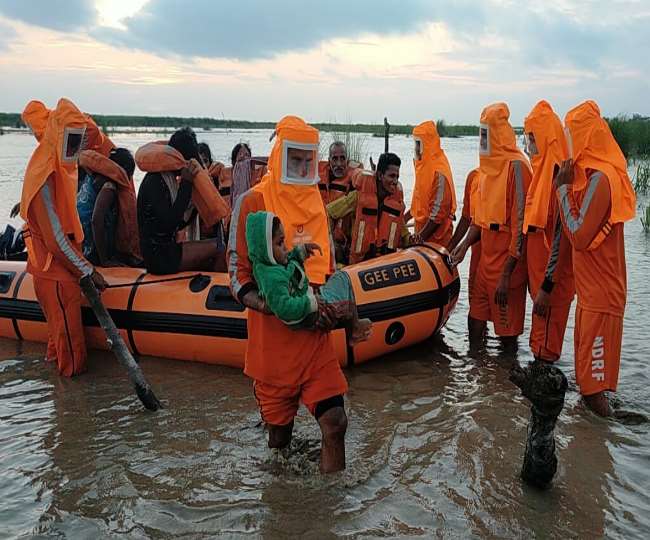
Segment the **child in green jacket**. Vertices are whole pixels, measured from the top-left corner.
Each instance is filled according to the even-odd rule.
[[[371,321],[367,319],[359,319],[350,278],[345,272],[336,271],[316,294],[309,284],[304,268],[304,262],[310,256],[322,249],[316,244],[300,244],[288,252],[285,242],[284,230],[279,218],[270,212],[260,211],[249,214],[246,223],[246,237],[249,258],[253,267],[253,275],[258,287],[259,293],[275,316],[291,327],[313,329],[325,304],[334,310],[337,320],[344,323],[348,329],[348,343],[352,345],[368,339],[371,329]]]

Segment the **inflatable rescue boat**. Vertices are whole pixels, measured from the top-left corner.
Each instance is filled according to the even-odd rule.
[[[225,365],[243,368],[247,334],[247,310],[231,297],[227,273],[185,273],[168,276],[153,275],[136,268],[110,268],[100,270],[111,286],[102,295],[102,299],[133,354]],[[352,348],[347,346],[344,328],[333,331],[336,352],[341,364],[345,366],[362,363],[390,352],[421,342],[436,333],[446,322],[456,304],[459,292],[460,282],[457,272],[451,265],[447,251],[434,245],[424,244],[344,268],[353,284],[360,317],[372,319],[373,329],[370,339]],[[24,262],[0,261],[0,336],[12,339],[47,342],[48,334],[44,316],[35,295],[31,275],[26,272]],[[89,348],[107,349],[106,338],[90,308],[86,306],[81,308]]]

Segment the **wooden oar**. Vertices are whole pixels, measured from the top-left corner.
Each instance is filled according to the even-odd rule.
[[[80,286],[107,337],[107,343],[120,363],[126,368],[129,379],[134,386],[139,399],[148,410],[155,411],[163,407],[146,380],[139,365],[135,361],[107,310],[101,301],[100,296],[90,276],[85,276],[80,281]]]

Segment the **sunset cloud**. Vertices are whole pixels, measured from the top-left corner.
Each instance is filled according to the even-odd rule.
[[[481,104],[496,100],[507,100],[514,116],[523,116],[537,99],[548,98],[560,112],[585,98],[597,99],[606,115],[627,112],[648,113],[647,96],[650,92],[649,46],[650,6],[641,0],[616,0],[605,2],[574,0],[532,4],[504,0],[464,1],[438,0],[299,2],[295,0],[260,1],[244,0],[231,5],[205,0],[86,0],[32,2],[0,0],[0,66],[4,76],[0,110],[17,110],[36,93],[53,100],[65,93],[85,103],[85,109],[100,112],[200,114],[248,119],[273,119],[286,112],[299,112],[316,120],[350,119],[369,122],[391,112],[396,121],[417,121],[422,115],[443,117],[452,122],[475,121]]]

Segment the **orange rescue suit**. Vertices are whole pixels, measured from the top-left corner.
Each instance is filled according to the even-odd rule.
[[[402,187],[400,182],[393,194],[388,194],[380,203],[377,191],[377,178],[375,173],[363,170],[358,170],[353,179],[353,185],[359,193],[353,227],[352,240],[350,252],[350,263],[354,264],[363,260],[370,255],[396,251],[400,246],[401,237],[404,224],[405,206]]]
[[[616,391],[620,362],[623,318],[626,301],[626,269],[624,239],[624,223],[635,216],[636,197],[627,172],[627,163],[596,103],[588,100],[568,112],[564,120],[572,141],[574,164],[574,185],[562,185],[556,190],[565,232],[573,248],[573,264],[577,296],[576,325],[574,335],[576,377],[582,395],[590,395],[609,390]]]
[[[76,209],[77,164],[75,159],[65,155],[65,146],[74,131],[79,138],[86,127],[86,119],[73,103],[65,99],[61,99],[54,110],[50,112],[38,146],[33,153],[26,170],[21,201],[21,215],[26,223],[24,235],[28,251],[27,271],[33,275],[35,292],[46,318],[50,340],[48,344],[48,360],[56,360],[59,373],[65,376],[71,376],[85,372],[86,352],[81,314],[81,291],[77,281],[83,276],[92,274],[93,268],[83,256],[81,250],[83,232]]]
[[[569,155],[562,123],[549,104],[543,100],[536,104],[523,123],[533,169],[533,178],[527,195],[523,229],[526,235],[529,290],[534,301],[540,288],[549,294],[549,307],[545,316],[541,317],[533,312],[529,345],[535,357],[552,363],[560,358],[571,303],[575,294],[570,242],[563,233],[556,200],[552,195],[554,173]]]
[[[481,115],[481,130],[479,154],[480,164],[472,213],[472,221],[481,228],[481,255],[475,287],[474,303],[470,307],[470,318],[485,321],[492,320],[498,336],[514,336],[522,334],[525,315],[527,273],[524,238],[522,231],[526,193],[531,180],[532,172],[526,156],[517,148],[514,131],[509,122],[509,111],[506,103],[496,103],[485,108]],[[509,256],[518,260],[510,278],[507,311],[502,309],[495,303],[495,293]]]
[[[255,381],[256,395],[265,421],[274,425],[282,425],[289,422],[296,410],[294,397],[299,396],[312,410],[317,402],[346,392],[347,384],[338,364],[329,335],[318,331],[292,330],[277,317],[248,309],[248,336],[244,372]],[[323,256],[315,256],[315,263],[305,265],[307,275],[311,283],[322,284],[329,270],[332,257],[328,239],[327,217],[316,185],[288,185],[281,182],[284,141],[290,141],[303,144],[318,145],[318,131],[296,117],[290,116],[282,119],[276,126],[276,140],[269,159],[269,169],[262,182],[239,198],[233,209],[227,255],[232,294],[241,302],[246,293],[257,289],[252,273],[252,266],[249,259],[245,233],[247,216],[252,212],[262,210],[273,211],[283,223],[288,246],[306,237],[322,246]]]
[[[476,193],[478,188],[476,181],[478,177],[478,169],[474,169],[467,174],[464,190],[462,216],[471,222],[472,218],[472,200],[476,201],[476,197],[472,198],[472,193]],[[471,253],[468,283],[468,293],[470,304],[472,303],[473,290],[480,260],[481,246],[480,241],[471,246]]]
[[[441,147],[435,123],[431,121],[425,121],[414,128],[413,133],[414,140],[420,147],[420,156],[416,155],[414,160],[415,174],[415,184],[411,206],[411,214],[415,220],[416,232],[420,233],[430,220],[436,223],[437,227],[431,235],[423,240],[433,242],[443,246],[447,246],[452,236],[453,222],[456,210],[456,198],[451,169],[445,153]]]

